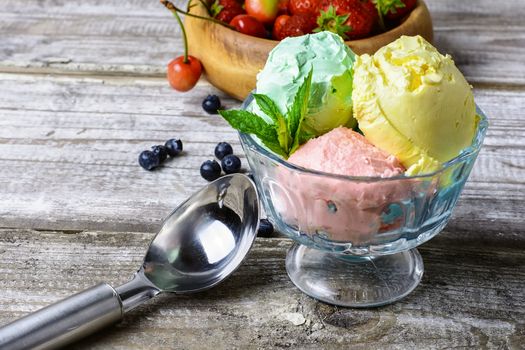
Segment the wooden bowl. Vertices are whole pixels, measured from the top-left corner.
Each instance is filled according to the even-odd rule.
[[[190,54],[200,59],[203,65],[205,74],[209,82],[219,89],[240,100],[244,99],[255,87],[257,74],[264,66],[269,53],[278,43],[278,41],[258,38],[243,34],[213,22],[186,16],[185,25],[189,42]],[[402,35],[420,35],[432,43],[433,31],[431,18],[427,7],[423,1],[419,0],[417,6],[400,25],[386,32],[364,39],[345,42],[356,54],[373,53],[383,46],[397,39]],[[192,8],[191,13],[208,17],[208,12],[201,3],[197,1],[198,5]]]

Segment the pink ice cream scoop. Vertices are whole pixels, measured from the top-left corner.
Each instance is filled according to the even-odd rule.
[[[279,169],[279,181],[286,195],[279,205],[284,221],[293,226],[298,226],[300,231],[309,234],[321,234],[332,240],[356,243],[364,243],[386,226],[395,222],[383,222],[384,214],[391,204],[410,196],[411,186],[405,181],[400,180],[382,181],[349,179],[294,172],[289,172],[284,169]],[[339,127],[317,138],[310,140],[291,155],[288,161],[293,164],[304,168],[338,175],[388,178],[403,174],[405,169],[395,157],[375,147],[360,134],[348,128]]]
[[[390,177],[403,174],[405,170],[404,168],[395,157],[377,148],[369,142],[360,134],[350,129],[343,127],[338,127],[320,137],[310,140],[291,155],[288,161],[294,164],[305,168],[333,174],[351,176]]]

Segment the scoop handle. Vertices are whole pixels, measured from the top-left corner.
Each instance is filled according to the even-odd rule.
[[[51,349],[65,345],[121,320],[123,316],[122,302],[117,292],[108,283],[102,283],[35,312],[0,328],[0,349],[20,350],[25,349]]]

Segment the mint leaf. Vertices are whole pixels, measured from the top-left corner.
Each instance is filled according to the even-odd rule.
[[[243,110],[219,110],[220,115],[234,128],[244,133],[253,134],[259,137],[263,141],[274,142],[277,138],[277,133],[274,127],[266,122],[259,116],[253,113]]]
[[[218,110],[219,114],[234,128],[244,133],[256,135],[267,148],[276,153],[284,157],[288,157],[288,152],[282,148],[278,140],[278,136],[274,126],[268,123],[258,115],[244,110]]]
[[[300,146],[305,143],[309,140],[315,137],[315,134],[314,134],[307,132],[301,130],[298,134],[298,137],[295,139],[289,152],[290,155],[296,151],[299,147]]]
[[[301,125],[307,113],[310,94],[312,75],[314,70],[310,70],[309,74],[305,79],[295,95],[293,103],[287,114],[288,126],[293,141],[292,145],[292,149],[296,148],[300,145],[299,140],[299,135],[301,131]],[[290,154],[294,152],[292,151]]]
[[[261,110],[271,119],[271,123],[266,122],[261,116],[245,110],[219,110],[220,115],[234,128],[244,133],[256,135],[266,147],[275,153],[285,158],[287,158],[302,144],[316,135],[302,130],[302,124],[307,113],[309,101],[313,71],[312,69],[302,83],[294,97],[292,105],[283,116],[276,103],[267,96],[260,94],[254,94],[254,99]]]
[[[270,117],[273,121],[277,121],[279,116],[283,116],[282,115],[279,109],[275,103],[268,96],[260,94],[253,94],[254,99],[255,99],[257,104],[264,113]]]
[[[315,137],[315,134],[301,130],[298,137],[299,140],[298,145],[301,145],[305,143],[309,140]]]
[[[278,143],[280,142],[276,142],[268,140],[261,140],[266,147],[275,153],[276,153],[285,158],[286,160],[288,157],[288,153],[284,151],[280,144]]]
[[[268,96],[260,94],[253,94],[257,104],[263,112],[271,118],[274,122],[278,137],[278,141],[280,146],[283,150],[288,150],[293,140],[293,139],[290,135],[285,118],[284,118],[275,102],[271,100]]]
[[[313,136],[307,136],[305,132],[302,129],[302,124],[307,113],[309,101],[311,85],[313,70],[310,70],[309,74],[299,89],[299,90],[295,97],[294,102],[291,109],[296,111],[292,113],[299,113],[299,117],[297,121],[297,125],[294,130],[293,135],[293,141],[292,146],[289,152],[291,154],[303,143],[302,140],[307,140]]]

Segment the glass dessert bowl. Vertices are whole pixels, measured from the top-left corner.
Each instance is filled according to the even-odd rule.
[[[478,108],[479,123],[472,144],[457,157],[444,164],[437,172],[417,176],[373,177],[356,177],[331,174],[297,167],[264,148],[253,135],[240,133],[240,139],[255,180],[265,211],[278,230],[296,241],[286,256],[286,268],[291,281],[302,291],[313,298],[335,305],[355,307],[368,307],[389,304],[406,296],[420,283],[424,269],[422,259],[416,247],[432,238],[446,226],[479,152],[488,126],[487,117]],[[243,106],[248,106],[252,100],[249,96]]]

